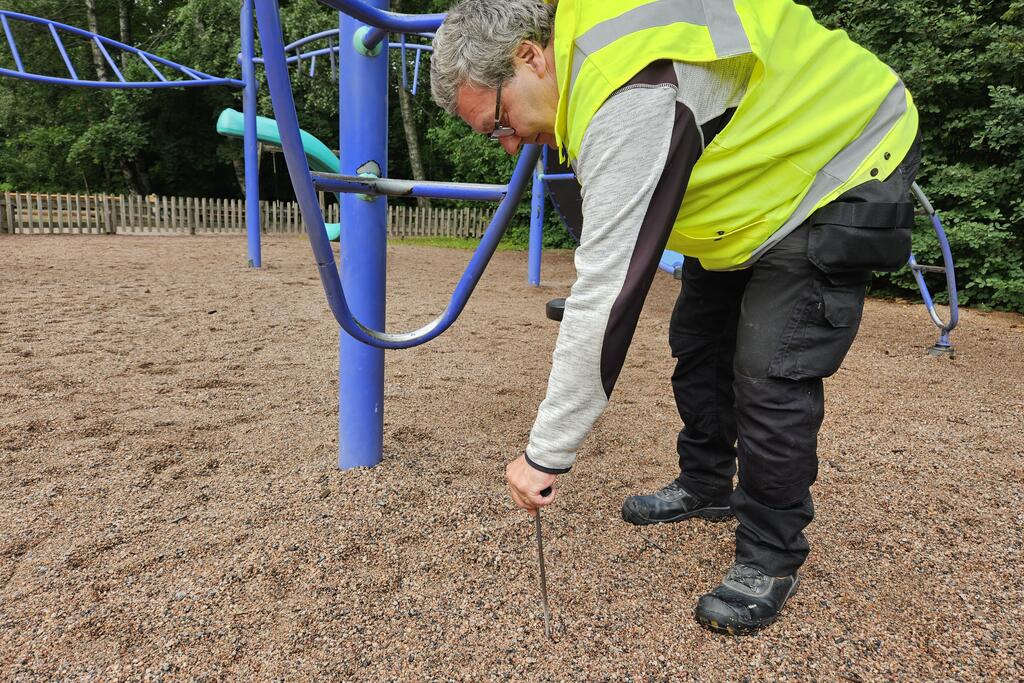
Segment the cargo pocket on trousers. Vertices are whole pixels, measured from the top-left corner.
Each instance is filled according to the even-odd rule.
[[[864,305],[865,285],[860,283],[839,285],[815,281],[810,289],[805,305],[797,308],[784,333],[783,342],[769,365],[768,376],[794,380],[828,377],[838,370],[858,331]]]

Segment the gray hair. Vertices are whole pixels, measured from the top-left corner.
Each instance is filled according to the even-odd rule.
[[[435,35],[431,60],[431,89],[433,98],[437,104],[451,114],[455,113],[457,91],[463,84],[487,88],[496,88],[514,75],[513,58],[522,41],[531,40],[546,48],[551,38],[554,24],[555,4],[537,0],[462,0],[448,12],[445,20]]]

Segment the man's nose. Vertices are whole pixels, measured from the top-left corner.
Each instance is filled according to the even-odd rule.
[[[511,135],[511,136],[500,138],[500,143],[508,155],[515,155],[521,146],[522,140],[519,136]]]

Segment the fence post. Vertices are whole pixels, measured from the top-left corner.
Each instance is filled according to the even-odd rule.
[[[33,234],[44,234],[44,222],[43,205],[41,195],[37,194],[33,194],[36,204],[36,211],[33,212],[34,223]]]
[[[4,194],[4,211],[3,213],[4,223],[2,232],[9,234],[14,234],[13,225],[13,217],[11,207],[9,201],[9,193],[5,191]]]
[[[105,226],[104,234],[110,234],[114,231],[112,215],[109,196],[105,193],[103,195],[103,215]]]
[[[105,208],[105,195],[95,195],[94,199],[97,227],[97,234],[107,234],[107,226]]]
[[[102,230],[97,229],[96,232],[98,234],[102,232]],[[88,204],[86,204],[86,207],[88,207]],[[90,230],[86,230],[90,232],[92,231]],[[117,231],[116,229],[115,231]]]

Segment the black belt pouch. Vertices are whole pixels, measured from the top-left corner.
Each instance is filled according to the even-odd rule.
[[[808,239],[808,259],[827,275],[855,271],[895,271],[907,263],[911,252],[911,233],[914,219],[913,202],[890,203],[870,202],[832,202],[810,216],[811,224]]]

